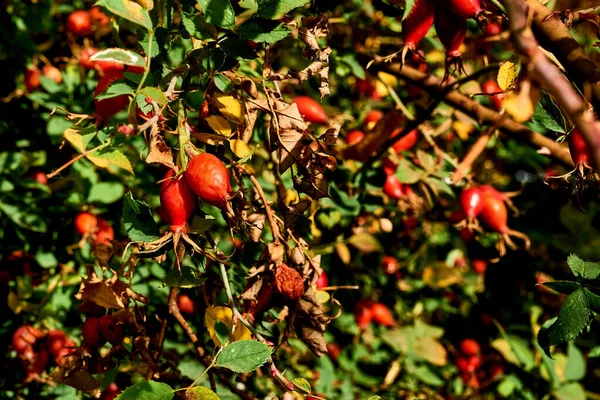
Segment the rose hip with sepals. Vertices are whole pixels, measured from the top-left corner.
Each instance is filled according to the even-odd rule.
[[[165,176],[161,185],[160,194],[161,206],[163,206],[168,218],[170,225],[169,229],[173,232],[181,232],[185,227],[188,220],[195,211],[197,202],[196,197],[192,192],[187,182],[186,176],[183,174],[175,177],[175,171],[169,170]]]
[[[298,96],[292,101],[297,105],[300,115],[303,116],[304,120],[308,122],[319,124],[323,124],[327,119],[327,115],[324,110],[320,103],[310,97],[306,96]]]
[[[445,2],[437,1],[435,9],[435,28],[439,38],[446,50],[446,70],[443,81],[447,79],[450,67],[454,66],[457,72],[461,73],[465,73],[462,63],[460,48],[463,43],[466,36],[468,26],[466,19],[449,12]]]
[[[414,51],[417,45],[425,36],[433,25],[434,23],[434,4],[429,0],[416,0],[409,14],[402,22],[402,33],[404,42],[401,57],[401,64],[405,63],[406,56],[409,51]]]
[[[474,19],[478,17],[484,11],[481,5],[480,0],[446,0],[445,2],[448,9],[454,14],[464,19]]]
[[[501,234],[502,240],[499,244],[500,255],[503,256],[506,251],[504,244],[505,243],[512,249],[516,249],[517,245],[511,240],[510,236],[518,237],[523,240],[525,249],[529,248],[530,244],[529,238],[525,234],[510,229],[507,224],[508,214],[505,202],[497,197],[496,195],[488,195],[484,197],[484,206],[480,216],[483,223],[490,229]]]
[[[208,153],[200,153],[189,161],[185,173],[185,177],[190,188],[204,201],[223,210],[227,209],[227,200],[231,197],[232,189],[229,174],[225,165],[218,157]]]
[[[467,227],[471,229],[477,226],[476,221],[476,217],[482,212],[484,205],[484,196],[479,187],[472,187],[462,191],[459,199],[461,207],[466,217],[467,221]]]

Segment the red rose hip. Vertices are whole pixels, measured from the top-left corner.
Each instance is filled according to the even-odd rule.
[[[209,204],[220,208],[224,210],[227,206],[227,202],[231,195],[232,191],[229,174],[226,167],[218,157],[208,153],[201,153],[190,160],[185,171],[185,177],[189,186],[196,195]]]
[[[169,169],[161,185],[160,195],[161,205],[164,209],[171,225],[169,229],[174,232],[179,232],[183,230],[188,220],[194,212],[196,207],[196,197],[192,192],[188,184],[184,173],[174,178],[175,172]]]

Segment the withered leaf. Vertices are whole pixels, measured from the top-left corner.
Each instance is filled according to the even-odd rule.
[[[113,289],[107,282],[102,281],[100,282],[88,283],[82,282],[80,290],[75,296],[79,301],[90,301],[102,307],[120,309],[124,308],[125,306],[121,298],[117,295]]]
[[[148,154],[146,158],[146,162],[151,163],[159,163],[164,165],[174,170],[176,169],[173,160],[173,156],[170,147],[166,145],[163,137],[159,133],[157,125],[153,125],[150,134],[149,146],[149,150]]]
[[[99,398],[101,394],[100,387],[100,382],[95,379],[92,374],[85,370],[67,371],[59,366],[53,370],[52,377],[59,383],[65,384],[85,393],[90,395],[95,398]]]
[[[252,213],[248,218],[248,222],[251,226],[250,225],[249,231],[250,237],[252,241],[257,242],[259,241],[263,231],[265,223],[266,217],[264,214],[256,213]]]
[[[305,211],[309,209],[311,205],[311,201],[307,199],[303,199],[297,203],[289,206],[285,205],[281,208],[285,209],[284,214],[284,224],[287,229],[292,229],[300,217],[302,217]]]
[[[276,144],[279,154],[279,170],[282,174],[295,163],[303,148],[302,144],[307,126],[299,112],[297,105],[294,103],[290,105],[277,100],[277,109],[275,112],[275,118],[271,122],[271,141]]]

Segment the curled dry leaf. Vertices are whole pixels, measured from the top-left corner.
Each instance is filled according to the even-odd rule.
[[[173,162],[173,156],[170,147],[166,145],[163,137],[159,134],[159,130],[157,125],[153,125],[150,132],[149,145],[149,151],[145,161],[148,163],[157,163],[162,164],[174,170],[175,170],[175,166]]]
[[[255,242],[259,241],[263,231],[266,219],[266,215],[258,213],[254,213],[249,216],[247,220],[250,225],[249,230],[250,239]]]
[[[119,280],[117,275],[113,275],[110,279],[104,280],[96,275],[92,268],[88,267],[88,277],[82,280],[79,291],[74,297],[83,303],[90,302],[107,309],[122,309],[127,307],[131,299],[145,303],[149,302],[147,298],[134,292],[128,284]]]
[[[306,135],[305,132],[308,127],[301,116],[296,103],[288,104],[282,101],[275,100],[275,115],[272,116],[270,129],[271,143],[277,148],[279,156],[279,172],[283,173],[293,165],[297,160],[304,146],[302,142]]]

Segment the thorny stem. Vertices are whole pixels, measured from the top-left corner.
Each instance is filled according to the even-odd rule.
[[[98,150],[108,146],[108,143],[104,143],[92,149],[85,151],[72,159],[68,162],[51,173],[46,175],[47,179],[52,179],[62,171],[77,161]]]
[[[235,317],[245,326],[246,326],[255,337],[264,343],[269,343],[241,314],[237,308],[231,290],[226,269],[224,263],[219,263],[220,270],[227,297]],[[288,391],[293,385],[277,368],[271,356],[268,361],[271,367],[271,373]]]

